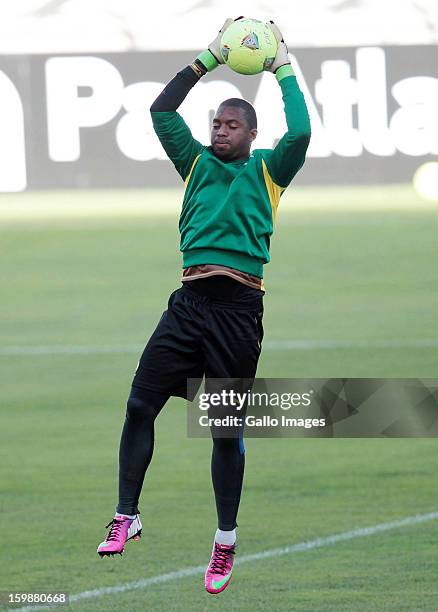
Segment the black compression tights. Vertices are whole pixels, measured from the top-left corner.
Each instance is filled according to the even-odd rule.
[[[117,508],[118,513],[133,515],[138,513],[138,502],[142,487],[145,474],[152,458],[154,446],[154,422],[160,411],[169,398],[167,394],[146,391],[137,387],[132,387],[128,400],[125,421],[120,442],[119,457],[119,502]]]
[[[154,421],[169,397],[168,395],[144,390],[137,387],[132,387],[127,406],[126,416],[121,438],[119,457],[119,500],[117,511],[124,514],[138,514],[138,502],[145,474],[152,457],[154,445]],[[245,460],[238,439],[217,439],[213,440],[213,447],[211,467],[213,486],[215,494],[219,528],[223,530],[231,530],[235,528],[242,486]]]
[[[242,487],[245,462],[245,456],[243,452],[240,448],[239,440],[235,438],[214,438],[211,465],[211,470],[213,486],[215,494],[219,530],[233,530],[236,526],[236,521]]]

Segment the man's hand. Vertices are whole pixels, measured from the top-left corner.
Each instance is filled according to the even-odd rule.
[[[224,32],[232,22],[243,18],[241,16],[233,20],[232,18],[227,18],[213,41],[209,44],[207,49],[199,54],[196,59],[201,62],[207,71],[213,71],[219,64],[223,64],[225,63],[220,50],[221,37]]]
[[[220,29],[217,35],[213,41],[208,45],[208,49],[212,54],[220,65],[225,63],[220,51],[220,47],[221,39],[223,33],[234,20],[228,17]]]
[[[278,44],[277,51],[274,61],[266,70],[270,71],[274,73],[282,66],[286,65],[290,65],[290,61],[287,47],[285,43],[282,35],[279,29],[275,23],[271,19],[267,24],[274,34]]]

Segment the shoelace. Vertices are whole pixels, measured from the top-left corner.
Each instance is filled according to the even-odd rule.
[[[227,561],[228,561],[228,555],[235,555],[235,550],[232,548],[224,550],[215,545],[215,549],[213,555],[213,559],[211,565],[211,569],[214,573],[225,574]]]
[[[121,519],[117,520],[113,519],[105,528],[109,528],[111,525],[111,529],[106,539],[108,541],[113,541],[118,540],[120,530],[125,520],[129,520],[127,519]]]

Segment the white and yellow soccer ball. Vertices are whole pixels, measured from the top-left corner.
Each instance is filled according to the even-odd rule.
[[[251,75],[259,73],[268,68],[273,62],[275,58],[277,50],[277,41],[275,36],[270,27],[265,23],[261,21],[249,18],[242,18],[232,23],[224,32],[221,39],[220,51],[225,62],[232,70],[241,74]]]

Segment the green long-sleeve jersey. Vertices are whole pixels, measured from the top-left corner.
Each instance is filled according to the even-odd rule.
[[[211,148],[194,139],[189,128],[177,111],[151,112],[154,128],[167,154],[185,183],[185,190],[179,224],[181,239],[180,246],[183,256],[183,268],[204,264],[213,264],[227,266],[258,277],[263,278],[263,265],[270,261],[269,250],[277,209],[281,195],[303,164],[310,137],[310,124],[304,97],[297,84],[296,77],[288,75],[278,81],[282,91],[287,125],[287,130],[274,149],[254,149],[247,159],[231,162],[225,162],[215,156]]]

